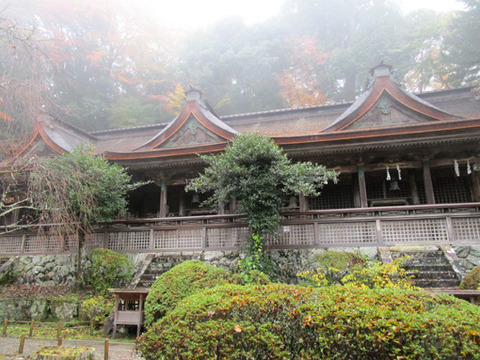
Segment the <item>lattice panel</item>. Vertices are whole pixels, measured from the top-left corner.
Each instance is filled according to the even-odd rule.
[[[148,249],[149,247],[150,231],[133,231],[131,232],[113,232],[109,233],[108,246],[109,249],[117,251],[133,250],[137,250]]]
[[[448,242],[448,239],[445,219],[426,219],[424,220],[392,221],[382,221],[382,230],[384,241],[391,244],[406,243],[444,242]]]
[[[0,239],[0,253],[21,253],[22,251],[22,236],[5,236]]]
[[[251,230],[247,227],[236,227],[234,228],[212,228],[207,230],[207,248],[237,247],[241,247],[245,243],[246,239],[251,236]]]
[[[60,236],[55,236],[27,235],[25,241],[25,246],[24,253],[42,253],[63,252],[62,245],[62,240]]]
[[[454,230],[455,238],[456,241],[469,241],[480,242],[480,218],[452,218],[452,226]]]
[[[313,225],[309,224],[303,224],[301,225],[289,225],[281,226],[277,235],[275,239],[270,237],[266,240],[267,245],[276,245],[280,246],[285,245],[314,245],[314,229]]]
[[[98,248],[103,248],[105,245],[105,236],[109,236],[104,233],[94,233],[89,235],[88,234],[86,241],[86,247],[88,251]]]
[[[164,230],[156,231],[154,235],[154,249],[170,249],[193,248],[202,248],[202,237],[203,229],[182,229],[180,230]]]
[[[338,184],[336,185],[327,185],[322,191],[320,196],[313,198],[308,198],[308,208],[312,210],[331,209],[349,208],[353,208],[354,206],[352,187],[350,186],[343,186]]]
[[[472,202],[473,200],[468,182],[465,177],[458,177],[452,176],[450,177],[434,177],[433,182],[434,194],[436,203],[457,203]]]
[[[376,243],[376,226],[374,222],[350,222],[348,223],[341,223],[319,224],[319,244],[322,245],[345,244],[356,244],[360,245],[365,244],[371,244]]]

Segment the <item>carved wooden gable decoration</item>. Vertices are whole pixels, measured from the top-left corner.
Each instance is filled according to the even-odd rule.
[[[203,125],[191,114],[185,123],[167,140],[156,148],[164,147],[165,148],[182,147],[187,146],[209,144],[223,142],[225,141],[225,139],[211,131]]]
[[[172,122],[153,138],[149,141],[134,151],[152,151],[165,149],[184,148],[197,148],[203,146],[217,144],[225,144],[236,136],[238,132],[222,122],[204,99],[200,91],[192,89],[186,93],[187,99],[180,113]]]
[[[372,70],[374,81],[368,90],[363,94],[341,115],[329,126],[323,132],[335,132],[347,130],[365,130],[385,128],[392,128],[402,126],[409,126],[421,124],[459,119],[459,117],[454,116],[441,110],[413,95],[404,92],[393,80],[390,75],[390,65],[381,64]]]

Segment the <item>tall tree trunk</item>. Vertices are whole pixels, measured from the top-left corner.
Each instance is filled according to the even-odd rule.
[[[82,251],[85,241],[85,239],[86,235],[84,230],[80,230],[78,234],[78,245],[77,260],[77,264],[76,281],[75,286],[76,290],[80,289],[82,286],[83,269],[82,264]]]

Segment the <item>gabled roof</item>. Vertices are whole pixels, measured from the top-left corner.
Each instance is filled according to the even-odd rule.
[[[152,138],[132,151],[126,152],[118,152],[108,151],[104,153],[106,157],[113,160],[170,156],[173,154],[189,154],[194,153],[216,151],[224,149],[228,141],[230,141],[239,134],[238,132],[223,122],[215,113],[206,101],[200,91],[192,88],[186,92],[186,101],[178,116],[164,128]]]
[[[404,91],[391,77],[391,66],[382,63],[371,69],[371,74],[373,77],[373,82],[367,90],[343,113],[331,124],[325,128],[322,132],[335,132],[353,129],[364,129],[364,130],[398,126],[405,126],[423,123],[454,120],[461,118],[445,112],[417,97]]]
[[[29,136],[21,148],[11,157],[5,161],[5,164],[9,164],[19,157],[24,156],[27,154],[42,156],[48,156],[48,154],[60,154],[64,152],[69,152],[75,147],[80,144],[94,144],[96,139],[95,137],[78,129],[66,123],[61,122],[50,115],[46,114],[41,114],[38,121],[35,124]]]

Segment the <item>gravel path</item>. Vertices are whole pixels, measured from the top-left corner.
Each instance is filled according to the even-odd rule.
[[[50,339],[26,338],[24,348],[23,355],[15,355],[19,348],[20,338],[14,337],[0,337],[0,359],[23,359],[30,355],[40,347],[49,345],[52,346],[57,346],[57,339]],[[134,352],[134,343],[127,343],[109,342],[109,360],[143,360],[141,356]],[[103,341],[81,340],[68,340],[64,339],[62,345],[63,346],[82,346],[93,347],[96,349],[95,354],[98,359],[103,360],[104,358],[104,348],[105,344]]]

